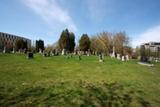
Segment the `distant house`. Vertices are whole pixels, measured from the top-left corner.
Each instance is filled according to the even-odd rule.
[[[14,50],[12,49],[16,47],[15,46],[16,40],[21,39],[22,39],[27,42],[27,45],[29,49],[31,46],[31,40],[23,37],[18,36],[11,34],[0,32],[0,51],[2,52],[4,48],[8,51]]]
[[[145,48],[146,49],[151,51],[152,52],[160,52],[160,42],[148,42],[150,43],[146,43],[142,44]]]

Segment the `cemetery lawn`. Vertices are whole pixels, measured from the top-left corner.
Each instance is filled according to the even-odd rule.
[[[98,62],[98,58],[95,56],[86,57],[88,56],[82,56],[82,60],[79,61],[77,56],[67,59],[63,56],[44,57],[38,54],[34,55],[34,59],[27,59],[25,54],[2,54],[1,52],[0,57],[0,106],[6,107],[11,106],[21,107],[28,106],[28,107],[33,106],[50,107],[48,106],[59,107],[118,107],[160,107],[160,63],[155,65],[154,67],[149,67],[138,65],[136,60],[131,60],[127,62],[122,62],[118,60],[105,57],[105,62],[102,63]]]

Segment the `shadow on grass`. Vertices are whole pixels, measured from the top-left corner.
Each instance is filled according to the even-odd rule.
[[[13,89],[6,90],[4,87],[0,87],[0,105],[5,107],[12,106],[26,106],[33,107],[37,106],[50,107],[50,106],[57,107],[64,107],[62,106],[69,107],[134,107],[134,104],[138,104],[142,107],[151,107],[150,103],[142,98],[140,94],[144,92],[142,92],[137,91],[128,89],[128,87],[126,87],[117,83],[111,83],[109,84],[105,82],[98,83],[96,84],[89,83],[82,81],[78,82],[74,84],[62,83],[57,83],[51,86],[47,87],[38,86],[34,87],[30,87],[26,88],[20,92],[15,95],[10,94],[8,93],[12,93]]]

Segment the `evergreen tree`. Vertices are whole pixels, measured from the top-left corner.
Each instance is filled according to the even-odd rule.
[[[24,39],[19,39],[15,41],[17,42],[15,44],[16,50],[23,49],[28,49],[27,42],[27,41],[22,40]]]
[[[79,44],[80,50],[83,51],[88,51],[89,48],[90,50],[90,40],[87,34],[83,34],[80,39]]]
[[[68,29],[64,30],[63,30],[60,37],[59,41],[58,41],[60,49],[63,50],[63,49],[67,49],[69,47],[67,46],[69,43],[69,36]]]
[[[44,48],[44,41],[42,40],[36,40],[36,50],[38,53],[40,48],[43,52]]]
[[[68,31],[68,29],[64,30],[63,30],[59,39],[58,43],[61,50],[65,49],[70,52],[73,52],[74,51],[75,43],[75,37],[74,33]]]
[[[75,43],[75,36],[73,32],[71,32],[69,36],[69,43],[70,41],[69,46],[69,51],[72,52],[74,51]]]

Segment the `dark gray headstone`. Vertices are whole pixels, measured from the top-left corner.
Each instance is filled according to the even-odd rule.
[[[48,56],[46,52],[42,54],[44,55],[42,56],[47,57]]]
[[[32,59],[34,56],[32,52],[28,52],[27,54],[27,58],[30,59]]]

